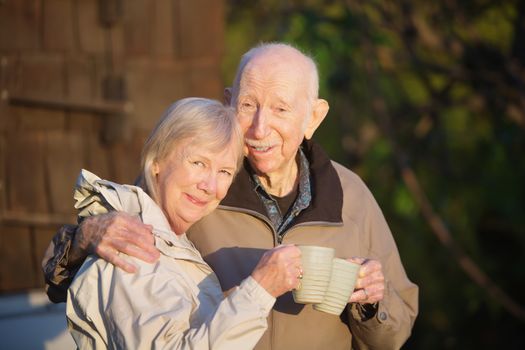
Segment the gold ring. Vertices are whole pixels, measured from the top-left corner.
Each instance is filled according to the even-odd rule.
[[[365,295],[365,300],[368,300],[369,297],[367,292],[366,289],[367,288],[364,288],[362,289]]]

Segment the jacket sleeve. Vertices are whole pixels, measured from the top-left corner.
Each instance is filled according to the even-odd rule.
[[[362,227],[364,251],[369,251],[368,256],[379,260],[382,264],[385,281],[385,288],[384,299],[378,303],[374,310],[367,312],[367,305],[349,304],[347,308],[351,330],[353,337],[353,349],[399,349],[409,337],[418,311],[418,287],[408,279],[400,258],[393,236],[379,207],[371,193],[367,189],[364,202],[366,209]]]
[[[184,276],[177,274],[158,266],[148,268],[142,265],[139,274],[128,274],[104,261],[97,259],[97,266],[81,272],[70,289],[67,308],[67,314],[70,331],[80,349],[101,347],[129,349],[245,349],[253,348],[267,328],[267,317],[275,301],[257,282],[250,277],[243,281],[235,291],[221,301],[215,309],[205,309],[194,311],[206,315],[203,322],[193,322],[191,316],[196,304],[188,285],[184,284]]]
[[[42,266],[46,288],[46,292],[50,300],[55,303],[65,302],[67,297],[67,290],[83,261],[71,263],[68,258],[70,249],[74,235],[78,226],[74,225],[64,225],[57,232],[50,243],[46,251],[42,262]]]

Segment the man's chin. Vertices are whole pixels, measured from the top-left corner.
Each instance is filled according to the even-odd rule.
[[[267,174],[272,172],[271,168],[267,162],[258,160],[250,157],[251,156],[248,156],[248,160],[254,172],[259,175]]]

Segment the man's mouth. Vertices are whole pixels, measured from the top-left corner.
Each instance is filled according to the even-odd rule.
[[[269,146],[251,146],[249,147],[257,152],[265,152],[272,148]]]
[[[263,145],[259,144],[255,144],[248,142],[246,144],[250,150],[254,151],[258,153],[262,153],[267,152],[273,148],[273,145],[269,145],[267,144]]]

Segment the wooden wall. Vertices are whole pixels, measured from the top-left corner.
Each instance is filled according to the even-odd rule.
[[[87,168],[102,177],[120,182],[131,183],[137,174],[141,147],[145,137],[164,109],[174,100],[188,96],[202,96],[220,99],[222,95],[220,68],[223,40],[223,0],[2,0],[0,4],[0,292],[10,292],[43,286],[40,262],[50,239],[60,224],[75,222],[71,189],[81,168]]]

